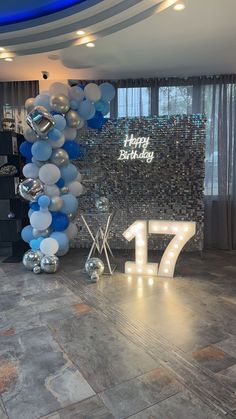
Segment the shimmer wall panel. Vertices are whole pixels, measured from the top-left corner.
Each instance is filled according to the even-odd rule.
[[[122,232],[137,219],[160,219],[197,221],[197,234],[186,246],[186,250],[201,250],[203,246],[203,227],[204,219],[203,196],[205,145],[205,117],[202,115],[178,116],[167,117],[149,117],[109,120],[100,133],[90,130],[82,132],[79,140],[85,156],[83,161],[77,162],[83,175],[83,182],[87,189],[87,193],[80,198],[80,211],[84,213],[95,213],[95,198],[102,195],[109,199],[111,210],[115,211],[115,215],[111,233],[110,243],[113,248],[127,248],[134,247],[134,242],[128,243],[122,236]],[[149,248],[156,249],[164,249],[171,236],[165,235],[149,235]],[[77,247],[87,247],[91,242],[79,216],[78,223],[79,233],[75,243]],[[95,229],[96,219],[91,225]]]

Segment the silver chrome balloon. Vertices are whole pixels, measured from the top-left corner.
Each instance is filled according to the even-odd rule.
[[[39,179],[35,179],[29,178],[24,180],[19,184],[18,191],[21,197],[28,201],[36,201],[39,196],[44,193],[44,187],[42,183]]]
[[[57,94],[59,95],[55,95],[51,96],[50,103],[54,111],[61,113],[65,113],[68,112],[69,108],[69,101],[68,97],[63,94]]]
[[[46,255],[42,257],[40,265],[42,271],[46,273],[56,273],[59,268],[59,259],[57,256],[53,255],[49,256]]]
[[[27,269],[32,271],[35,266],[39,266],[42,257],[42,253],[39,251],[34,251],[31,249],[26,252],[23,257],[23,263],[24,265]]]
[[[96,283],[99,278],[99,276],[103,274],[104,270],[104,263],[98,258],[91,258],[86,261],[85,266],[86,271],[90,277],[92,281],[96,280]]]
[[[71,213],[67,214],[68,217],[70,221],[72,221],[76,218],[77,214],[77,212],[73,213]]]
[[[81,121],[81,119],[79,115],[76,111],[72,110],[69,110],[66,115],[66,117],[67,125],[72,128],[79,128]]]
[[[65,194],[67,194],[69,190],[70,189],[66,186],[62,187],[60,190],[62,195]]]
[[[56,166],[60,167],[69,163],[69,157],[67,152],[61,148],[60,148],[53,150],[52,154],[50,158],[51,163],[55,164]]]
[[[64,202],[63,201],[61,197],[59,196],[55,196],[51,198],[51,202],[49,206],[49,210],[54,211],[59,211],[62,207]]]
[[[33,273],[36,274],[40,274],[41,272],[41,267],[39,265],[35,265],[33,269]]]
[[[95,200],[95,205],[98,211],[101,212],[108,212],[109,210],[109,200],[105,197],[100,197]]]
[[[37,106],[28,114],[26,119],[27,123],[37,135],[41,137],[45,137],[49,131],[49,130],[53,128],[55,124],[55,121],[53,117],[47,109],[42,106]]]
[[[33,233],[34,238],[45,237],[45,238],[49,236],[50,232],[50,229],[40,230],[36,230],[38,229],[33,228],[32,235]]]

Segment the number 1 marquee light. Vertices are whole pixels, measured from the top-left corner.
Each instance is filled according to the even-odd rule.
[[[196,222],[152,220],[150,221],[137,220],[122,234],[129,242],[135,237],[135,262],[126,261],[125,268],[125,273],[129,274],[158,275],[164,277],[173,277],[176,263],[179,255],[185,245],[196,233]],[[173,239],[169,243],[162,257],[159,268],[157,263],[148,263],[148,233],[153,234],[163,234],[174,235]]]

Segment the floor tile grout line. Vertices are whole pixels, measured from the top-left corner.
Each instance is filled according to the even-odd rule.
[[[164,399],[159,401],[160,402],[153,403],[152,405],[145,407],[147,408],[142,409],[139,411],[127,416],[121,419],[128,419],[134,417],[134,416],[143,412],[144,412],[150,408],[151,408],[158,405],[159,404],[160,404],[165,401],[171,398],[177,396],[175,395],[182,393],[180,392],[176,392],[176,393],[169,396]]]

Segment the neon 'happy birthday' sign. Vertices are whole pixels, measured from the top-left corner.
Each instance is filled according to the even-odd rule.
[[[150,142],[150,137],[135,137],[132,133],[130,137],[127,133],[123,144],[123,149],[120,150],[120,154],[119,155],[118,160],[139,160],[147,162],[145,163],[150,163],[153,161],[154,157],[154,153],[153,151],[149,151],[148,149]]]

